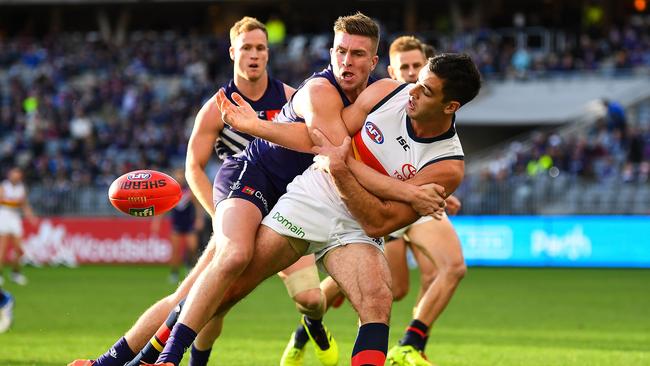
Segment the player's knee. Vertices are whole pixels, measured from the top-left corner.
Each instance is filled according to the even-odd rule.
[[[237,275],[247,267],[251,260],[253,255],[253,250],[243,245],[238,245],[234,242],[232,242],[223,249],[219,258],[212,261],[210,265],[222,272],[229,273],[231,272]]]
[[[455,261],[451,263],[445,268],[444,273],[448,280],[452,281],[456,283],[460,282],[464,277],[466,275],[467,269],[465,262],[461,260]]]
[[[306,290],[299,293],[294,296],[293,299],[296,304],[296,306],[301,313],[313,318],[319,318],[323,315],[325,308],[324,297],[319,289],[309,289],[311,290]]]
[[[393,282],[392,288],[392,292],[393,300],[395,301],[399,301],[401,300],[408,295],[409,290],[409,286],[408,283],[404,284],[396,282]]]

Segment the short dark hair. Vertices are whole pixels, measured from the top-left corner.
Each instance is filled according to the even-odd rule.
[[[444,82],[442,90],[444,96],[443,101],[455,101],[459,102],[461,106],[471,101],[479,92],[481,85],[481,76],[476,66],[467,54],[447,53],[443,53],[428,59],[428,69]]]
[[[435,48],[431,45],[429,44],[423,44],[423,49],[425,56],[427,59],[435,56],[436,52]]]

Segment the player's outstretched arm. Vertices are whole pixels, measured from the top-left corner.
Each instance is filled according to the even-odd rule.
[[[220,90],[217,94],[217,104],[219,105],[223,121],[232,127],[240,131],[294,150],[302,152],[310,152],[311,148],[313,144],[308,134],[307,126],[302,123],[284,123],[280,121],[275,121],[271,123],[258,118],[257,114],[250,105],[237,93],[233,93],[231,96],[235,102],[234,104],[227,98],[224,91]]]
[[[223,122],[220,115],[215,95],[208,100],[202,107],[196,116],[194,126],[188,144],[188,150],[186,158],[186,167],[185,174],[187,182],[193,193],[208,214],[214,216],[214,209],[212,199],[212,185],[205,172],[205,168],[208,163],[212,153],[214,144],[224,126]]]

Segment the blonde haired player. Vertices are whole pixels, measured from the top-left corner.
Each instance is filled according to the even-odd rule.
[[[257,116],[264,120],[272,120],[295,92],[293,88],[270,76],[266,70],[269,57],[267,32],[264,24],[252,17],[243,17],[230,28],[231,46],[228,53],[233,61],[233,77],[223,88],[229,95],[234,92],[240,93],[253,108]],[[174,293],[158,301],[143,313],[134,326],[105,353],[94,360],[76,360],[69,364],[76,366],[112,366],[135,365],[154,361],[164,346],[183,306],[176,306],[185,298],[196,280],[208,269],[215,256],[215,240],[224,229],[220,224],[214,228],[217,235],[212,238],[194,268],[182,282]],[[221,173],[232,171],[232,157],[246,148],[253,137],[224,125],[214,96],[205,103],[197,114],[188,146],[185,170],[186,180],[196,198],[206,211],[214,218],[215,214],[212,184],[205,172],[205,168],[215,149],[220,158],[225,160]],[[324,310],[324,300],[319,287],[319,280],[313,256],[306,256],[279,274],[284,281],[289,293],[301,313],[319,318]],[[201,331],[191,346],[190,365],[207,365],[213,342],[221,334],[222,318],[213,318]],[[230,185],[232,190],[230,202],[247,200],[244,204],[253,204],[262,212],[268,200],[258,189],[255,184]],[[317,355],[325,365],[337,364],[338,354],[335,342],[329,337],[328,349],[323,349],[315,342]],[[254,222],[255,212],[246,212],[237,217],[240,226]],[[255,230],[242,230],[234,230],[244,235],[255,235]],[[237,209],[242,209],[240,201]],[[320,329],[326,333],[324,326]]]
[[[7,252],[7,247],[11,242],[16,253],[12,265],[12,271],[9,279],[17,284],[22,285],[26,285],[28,281],[26,277],[21,273],[21,258],[23,253],[22,244],[23,229],[21,215],[21,211],[29,222],[33,224],[36,220],[27,199],[27,190],[23,180],[23,172],[18,168],[13,168],[8,171],[7,178],[0,185],[0,272]],[[0,286],[4,280],[0,275]]]

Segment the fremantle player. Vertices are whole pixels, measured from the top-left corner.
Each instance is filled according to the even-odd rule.
[[[214,189],[217,212],[215,216],[221,223],[213,228],[222,232],[217,236],[218,250],[214,260],[191,290],[184,308],[167,345],[159,359],[170,361],[170,357],[179,357],[187,339],[193,339],[195,330],[200,329],[211,318],[226,292],[247,267],[253,255],[257,253],[254,241],[257,230],[262,218],[284,192],[288,183],[310,165],[314,155],[297,153],[262,140],[254,140],[242,155],[227,159],[219,172]],[[352,16],[339,18],[334,26],[335,34],[331,67],[313,76],[304,83],[285,107],[278,119],[289,121],[305,121],[308,125],[324,129],[337,128],[345,134],[344,125],[331,122],[340,119],[340,109],[354,101],[367,84],[369,75],[377,63],[376,51],[379,34],[376,23],[361,13]],[[320,314],[314,314],[303,319],[309,332],[307,336],[312,338],[322,351],[328,351],[338,358],[335,346],[320,322]],[[337,360],[324,359],[334,365]]]
[[[320,130],[313,130],[323,146],[315,150],[329,157],[329,169],[332,178],[322,171],[312,167],[293,181],[287,192],[264,219],[257,236],[254,256],[236,283],[229,289],[220,306],[215,306],[218,315],[230,307],[265,278],[309,252],[316,253],[322,264],[338,283],[359,314],[361,325],[352,355],[352,365],[383,365],[386,357],[388,334],[388,321],[392,299],[388,266],[381,252],[382,240],[375,238],[416,221],[418,214],[410,205],[393,201],[384,202],[366,191],[357,179],[383,196],[404,200],[414,189],[412,185],[389,178],[376,172],[368,172],[367,167],[353,159],[345,160],[350,140],[343,138],[347,131],[338,131],[334,138],[344,143],[337,147],[331,146]],[[346,112],[344,118],[349,124],[350,132],[364,128],[355,135],[353,148],[356,156],[381,173],[403,178],[400,173],[403,166],[411,166],[417,173],[409,181],[414,184],[441,183],[445,190],[452,191],[461,183],[463,173],[462,148],[455,132],[453,117],[459,107],[474,98],[480,87],[480,75],[468,56],[448,54],[431,59],[427,68],[421,71],[418,83],[414,86],[401,85],[379,82],[368,88]],[[239,113],[245,113],[247,122],[236,125],[239,129],[302,151],[310,150],[311,142],[306,134],[286,133],[293,128],[305,131],[305,126],[298,124],[275,124],[262,126],[255,122],[256,118],[245,112],[250,109],[243,100],[235,99],[241,107],[234,107],[226,102],[222,112],[227,122]],[[178,365],[184,351],[191,343],[195,335],[191,323],[208,319],[193,311],[184,316],[189,307],[185,307],[157,364],[162,365]],[[444,198],[437,202],[444,208]],[[349,169],[356,169],[356,177]]]
[[[230,56],[234,63],[234,78],[223,88],[229,95],[234,92],[241,93],[261,119],[273,119],[294,92],[293,88],[269,76],[266,69],[268,61],[268,41],[265,26],[254,18],[244,17],[230,29],[231,44]],[[69,365],[121,366],[130,361],[133,366],[143,362],[153,362],[163,347],[180,310],[176,305],[185,297],[195,280],[213,259],[215,250],[213,237],[194,268],[174,293],[162,299],[145,311],[133,327],[106,352],[96,360],[76,360]],[[188,183],[197,199],[210,215],[214,217],[215,209],[212,198],[212,185],[204,170],[211,156],[213,145],[222,160],[242,151],[253,138],[224,125],[213,95],[203,106],[197,115],[188,147],[185,175]],[[318,275],[313,265],[314,257],[306,257],[280,275],[301,312],[320,314],[324,298],[320,292]],[[190,365],[198,366],[207,364],[213,342],[221,332],[221,319],[215,319],[203,329],[192,346]],[[252,194],[251,199],[260,200]]]

